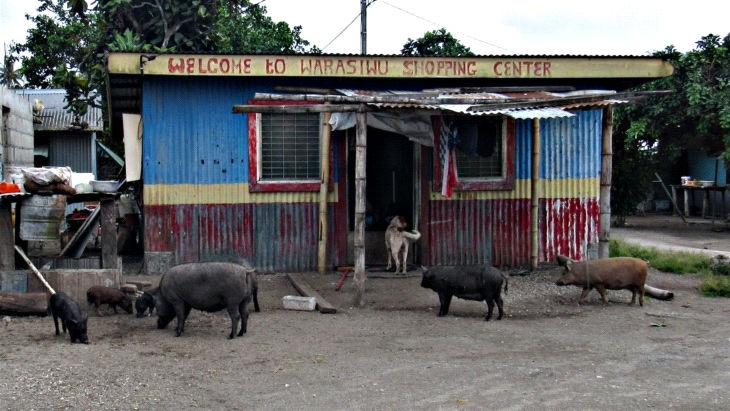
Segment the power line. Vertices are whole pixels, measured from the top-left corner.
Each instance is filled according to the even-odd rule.
[[[322,52],[323,51],[328,47],[338,38],[359,18],[361,14],[359,11],[352,20],[336,35],[322,48]]]
[[[445,27],[445,25],[438,23],[418,15],[402,8],[398,6],[392,4],[385,0],[383,0],[383,3],[402,12],[429,23],[441,27]],[[496,44],[485,41],[470,35],[467,33],[459,32],[463,35],[474,40],[493,47],[509,52],[510,50]]]
[[[347,30],[361,15],[361,12],[357,12],[359,13],[336,35],[322,48],[322,52],[323,51],[328,47]],[[369,0],[367,3],[366,7],[368,7],[378,0]],[[264,1],[266,0],[261,0]]]

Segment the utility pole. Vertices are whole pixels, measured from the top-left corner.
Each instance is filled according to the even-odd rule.
[[[367,12],[368,0],[360,0],[361,6],[361,54],[366,56],[367,52]]]

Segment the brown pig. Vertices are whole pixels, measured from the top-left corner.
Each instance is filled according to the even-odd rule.
[[[117,305],[126,311],[126,312],[131,314],[133,310],[133,306],[131,298],[119,289],[101,286],[92,286],[87,291],[87,300],[90,305],[94,305],[98,316],[102,314],[98,311],[101,304],[107,304],[113,308],[115,315],[117,312]]]
[[[579,262],[575,262],[568,258],[559,256],[557,262],[565,267],[565,273],[556,281],[556,285],[561,286],[574,285],[584,289],[579,300],[579,304],[583,303],[588,294],[594,287],[600,294],[605,305],[608,301],[605,290],[619,290],[626,289],[632,291],[631,306],[635,303],[637,293],[639,293],[639,304],[643,307],[644,288],[647,275],[648,265],[645,261],[637,258],[625,257],[610,258]]]

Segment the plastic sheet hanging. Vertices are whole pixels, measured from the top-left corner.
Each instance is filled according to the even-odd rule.
[[[410,113],[383,112],[381,113],[367,113],[367,126],[403,135],[412,141],[425,146],[432,147],[434,146],[433,130],[431,122],[431,114],[422,112]],[[342,130],[355,127],[356,121],[356,113],[333,113],[330,120],[330,124],[333,130]]]

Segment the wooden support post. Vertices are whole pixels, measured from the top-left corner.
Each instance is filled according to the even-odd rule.
[[[49,284],[41,273],[35,266],[20,247],[16,245],[14,247],[15,249],[38,279],[46,289],[51,295],[55,294],[56,292]]]
[[[0,271],[11,271],[15,270],[14,241],[14,234],[13,230],[11,205],[10,203],[0,202],[0,240],[0,266]]]
[[[530,230],[531,238],[531,247],[530,266],[531,270],[537,269],[539,258],[539,202],[541,194],[540,179],[540,147],[541,143],[540,126],[540,119],[533,119],[531,179],[531,226]]]
[[[364,298],[365,282],[367,277],[365,269],[365,223],[366,201],[366,161],[367,139],[367,112],[357,112],[356,135],[356,153],[355,176],[355,219],[354,246],[355,266],[354,279],[355,291],[353,305],[360,306],[364,305]]]
[[[326,272],[327,264],[328,216],[328,205],[327,201],[328,191],[330,162],[329,164],[330,154],[331,126],[329,124],[331,113],[326,113],[322,116],[323,120],[320,147],[320,164],[321,170],[320,175],[321,177],[319,199],[319,232],[318,255],[318,272],[322,274]]]
[[[600,185],[600,198],[599,200],[600,214],[599,248],[598,253],[599,258],[609,258],[609,252],[610,231],[611,217],[611,210],[610,206],[611,202],[612,168],[612,141],[613,119],[613,109],[610,105],[604,108],[603,113],[602,142],[601,166]]]
[[[102,268],[107,269],[113,269],[118,268],[117,237],[116,222],[117,209],[114,198],[104,198],[100,201],[101,211],[101,236],[102,258]]]

